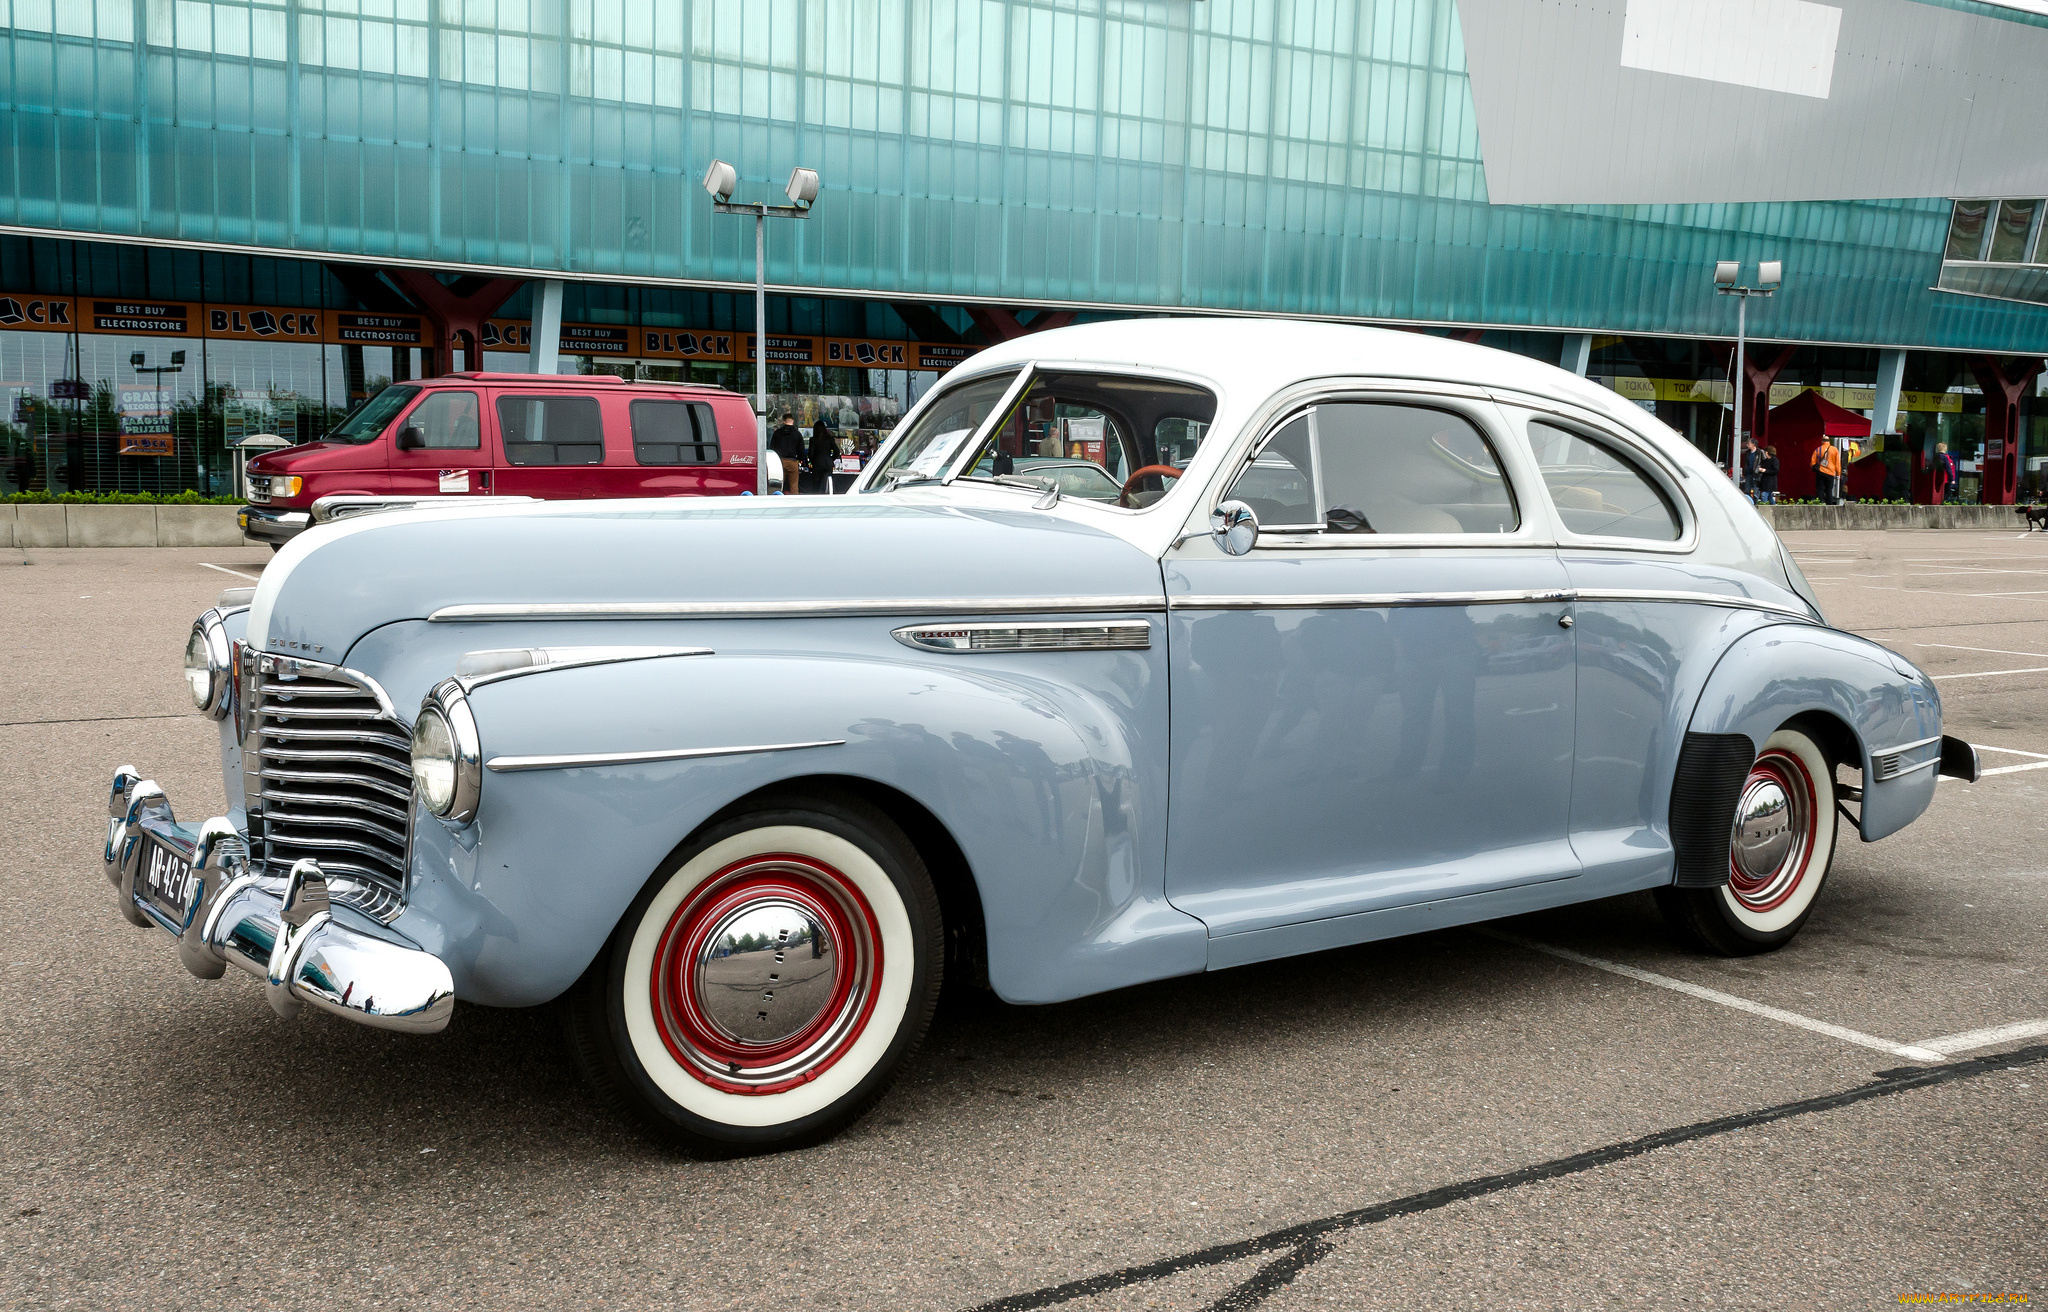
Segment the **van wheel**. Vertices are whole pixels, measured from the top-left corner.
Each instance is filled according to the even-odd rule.
[[[1815,742],[1797,730],[1781,729],[1768,740],[1743,784],[1730,837],[1730,877],[1727,885],[1705,889],[1660,888],[1654,891],[1661,912],[1681,938],[1702,949],[1730,957],[1773,951],[1796,937],[1811,912],[1831,867],[1838,819],[1832,766]]]
[[[874,807],[848,796],[774,797],[714,822],[670,858],[627,912],[605,949],[566,998],[565,1023],[576,1060],[599,1093],[653,1137],[704,1157],[728,1157],[797,1147],[825,1139],[861,1116],[885,1092],[928,1028],[941,984],[943,934],[937,896],[922,860],[896,825]]]

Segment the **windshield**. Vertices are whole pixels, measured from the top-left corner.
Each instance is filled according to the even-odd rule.
[[[868,485],[880,491],[890,475],[937,478],[952,468],[962,468],[961,481],[1052,484],[1064,495],[1140,510],[1160,499],[1195,455],[1213,421],[1217,402],[1210,391],[1190,384],[1140,376],[1046,369],[1036,372],[1015,404],[991,424],[970,459],[961,447],[987,420],[1015,380],[1014,372],[961,384],[957,395],[941,395],[889,458],[883,478]]]
[[[422,390],[417,386],[394,385],[386,387],[357,407],[326,435],[325,440],[353,444],[362,444],[375,440],[389,423]]]
[[[1014,382],[1018,372],[1013,370],[969,380],[943,392],[922,412],[894,447],[867,486],[884,491],[892,481],[938,477],[959,453],[960,446],[977,430]]]

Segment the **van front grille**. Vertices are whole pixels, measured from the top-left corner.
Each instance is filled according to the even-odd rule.
[[[315,858],[328,878],[330,896],[388,922],[403,908],[411,792],[410,741],[407,729],[389,714],[373,682],[339,667],[273,656],[255,656],[246,678],[248,719],[243,748],[252,840],[257,840],[265,873],[282,877],[298,859]]]

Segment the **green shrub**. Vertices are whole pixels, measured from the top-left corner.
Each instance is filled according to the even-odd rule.
[[[15,504],[147,505],[238,505],[243,503],[243,497],[205,497],[195,491],[188,490],[172,494],[129,492],[109,492],[105,493],[75,492],[53,493],[46,491],[17,492],[0,497],[0,502]]]

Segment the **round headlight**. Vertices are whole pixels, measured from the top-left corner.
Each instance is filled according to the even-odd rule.
[[[415,782],[428,809],[437,816],[447,816],[454,808],[456,789],[456,750],[447,720],[440,710],[431,706],[422,709],[414,726],[411,749],[411,764]]]
[[[196,627],[189,637],[184,658],[184,673],[194,705],[203,710],[210,709],[214,702],[214,672],[209,655],[209,646],[205,634]]]

